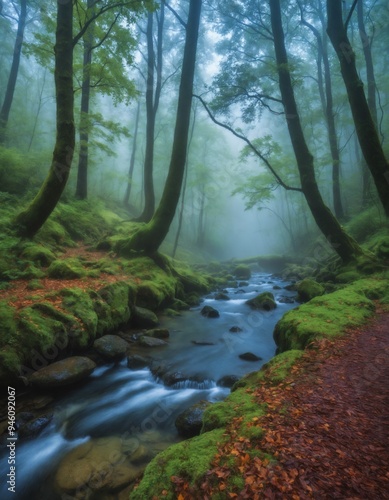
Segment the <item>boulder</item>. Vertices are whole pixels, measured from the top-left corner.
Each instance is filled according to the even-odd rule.
[[[295,301],[293,297],[284,296],[281,296],[277,297],[278,302],[280,303],[293,304]]]
[[[240,287],[244,287],[249,286],[249,283],[246,281],[242,281],[238,283],[239,288]]]
[[[35,372],[29,377],[29,381],[33,386],[45,388],[50,388],[66,386],[80,381],[88,377],[96,367],[96,365],[93,361],[86,357],[80,356],[76,356],[58,361]]]
[[[240,358],[243,360],[248,361],[257,361],[262,360],[262,358],[250,352],[245,352],[247,353],[240,354],[239,357]]]
[[[164,339],[169,338],[170,334],[168,329],[161,328],[157,328],[155,329],[147,330],[146,333],[147,336],[156,338],[160,339]]]
[[[157,316],[151,310],[138,306],[134,306],[132,314],[132,321],[134,325],[140,328],[153,328],[157,326],[159,322]]]
[[[139,344],[146,347],[157,347],[164,346],[168,345],[167,342],[161,339],[148,336],[144,335],[142,336],[141,336],[139,340]]]
[[[179,435],[183,437],[188,438],[196,436],[200,434],[203,423],[203,414],[205,410],[211,403],[207,401],[200,401],[187,409],[178,416],[175,421],[175,425],[177,429]]]
[[[252,309],[268,311],[275,309],[277,307],[275,302],[274,295],[270,292],[263,292],[255,297],[246,301],[246,304],[250,306]]]
[[[216,299],[214,300],[230,300],[230,298],[227,294],[223,292],[220,292],[216,294],[214,298]]]
[[[218,318],[220,315],[218,311],[212,307],[207,305],[201,309],[201,314],[206,317],[209,318]]]
[[[310,301],[314,297],[323,295],[325,291],[324,287],[312,279],[306,278],[297,284],[298,300],[300,302],[306,302]]]
[[[250,268],[247,265],[241,264],[237,266],[236,266],[233,272],[234,276],[239,280],[239,279],[244,280],[248,280],[251,276],[251,272]]]
[[[132,355],[127,357],[127,364],[128,368],[133,369],[133,370],[140,369],[150,366],[151,362],[151,360],[139,355]]]
[[[233,333],[238,333],[243,331],[242,328],[241,328],[238,326],[233,326],[228,330]]]
[[[217,381],[217,385],[223,387],[231,388],[237,381],[239,381],[239,377],[234,375],[225,375]]]
[[[123,449],[125,441],[121,438],[117,437],[107,437],[88,441],[70,451],[62,460],[58,468],[55,478],[56,486],[62,491],[70,494],[88,489],[92,491],[95,496],[101,494],[120,489],[124,487],[135,479],[140,473],[142,469],[132,464]]]
[[[123,359],[125,356],[129,347],[129,345],[125,340],[120,337],[116,335],[105,335],[94,341],[93,348],[100,354],[108,361],[117,361]]]

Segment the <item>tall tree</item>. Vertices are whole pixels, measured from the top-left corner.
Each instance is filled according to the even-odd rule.
[[[270,6],[271,25],[274,41],[274,47],[276,59],[280,90],[289,132],[299,172],[302,191],[313,216],[319,228],[343,261],[350,261],[363,253],[362,249],[343,229],[324,202],[316,182],[314,166],[314,159],[309,149],[305,139],[295,98],[286,48],[279,0],[269,0]]]
[[[12,62],[3,103],[0,112],[0,144],[5,143],[7,125],[12,104],[19,68],[23,42],[27,16],[27,0],[20,0],[20,10],[18,18],[18,24],[13,54]]]
[[[321,25],[321,31],[305,19],[303,14],[303,10],[300,4],[301,19],[302,24],[308,27],[316,38],[318,54],[317,62],[318,70],[318,84],[322,102],[323,110],[327,126],[328,136],[332,161],[332,188],[334,211],[337,218],[341,220],[344,216],[340,187],[340,156],[339,152],[338,141],[333,104],[332,77],[331,78],[330,64],[327,47],[327,36],[324,28],[325,22],[321,0],[319,0],[317,10]],[[324,70],[324,79],[323,74],[322,65]]]
[[[19,233],[24,236],[31,237],[39,230],[54,209],[65,187],[69,174],[73,156],[75,142],[73,79],[73,5],[71,1],[65,1],[57,0],[57,17],[55,51],[55,69],[54,73],[56,93],[56,139],[51,166],[47,177],[40,190],[28,208],[17,216],[16,221]]]
[[[349,102],[361,150],[371,173],[380,199],[387,217],[389,217],[389,165],[384,153],[374,121],[369,107],[361,80],[356,67],[355,54],[347,34],[347,28],[352,14],[357,2],[355,1],[344,23],[342,15],[342,3],[338,0],[327,0],[327,32],[338,57],[342,76],[347,92]]]
[[[123,201],[124,206],[127,207],[129,206],[129,200],[131,192],[132,187],[133,175],[135,164],[135,160],[137,145],[138,131],[139,127],[140,109],[140,101],[138,101],[137,106],[135,121],[135,126],[134,130],[132,148],[128,176],[127,184],[125,193]]]
[[[190,0],[189,11],[186,26],[186,34],[177,109],[175,129],[169,170],[161,200],[153,217],[149,223],[142,227],[131,237],[118,245],[117,250],[124,255],[128,255],[133,251],[144,252],[149,254],[157,251],[167,234],[176,211],[179,200],[184,174],[186,160],[189,130],[197,46],[202,0]]]

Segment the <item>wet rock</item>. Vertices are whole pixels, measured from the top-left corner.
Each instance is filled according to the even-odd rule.
[[[252,309],[268,311],[275,309],[277,307],[274,299],[274,295],[270,292],[263,292],[255,297],[246,301],[246,304],[250,306]]]
[[[225,375],[217,381],[217,384],[218,386],[230,388],[231,387],[240,379],[238,376],[232,375]]]
[[[220,292],[215,295],[215,300],[226,300],[224,301],[230,300],[230,298],[227,294],[223,292]]]
[[[144,368],[150,366],[151,362],[151,360],[139,355],[132,355],[127,357],[127,364],[128,368],[135,370]]]
[[[95,439],[83,444],[72,450],[64,457],[59,466],[55,477],[56,485],[62,492],[71,493],[78,491],[80,493],[89,491],[89,493],[96,495],[113,491],[123,488],[137,477],[142,469],[132,464],[123,449],[124,440],[118,437]],[[86,496],[78,497],[76,498],[87,498]]]
[[[242,281],[238,283],[239,288],[240,287],[244,287],[249,286],[249,282],[245,281]]]
[[[246,293],[247,292],[243,289],[239,289],[233,293],[238,294]]]
[[[192,344],[202,346],[208,346],[215,345],[215,344],[211,342],[201,341],[191,340]]]
[[[193,437],[199,435],[203,424],[202,420],[204,411],[211,403],[207,401],[200,401],[187,409],[176,418],[175,425],[179,434],[183,437],[188,438]]]
[[[159,347],[169,345],[164,340],[157,338],[151,337],[144,335],[142,336],[141,336],[139,340],[139,344],[146,347]]]
[[[62,360],[58,361],[39,370],[33,373],[29,378],[30,383],[34,386],[44,388],[50,388],[66,386],[85,379],[90,375],[97,365],[93,361],[86,357],[80,356],[75,356]]]
[[[138,464],[144,463],[149,460],[150,456],[150,450],[143,445],[141,443],[136,449],[130,456],[130,459],[131,463]]]
[[[50,423],[53,418],[53,413],[48,415],[43,415],[37,418],[35,418],[19,426],[18,433],[18,437],[22,439],[26,439],[35,437],[40,434],[43,429]]]
[[[100,354],[108,361],[117,361],[123,359],[125,356],[129,347],[128,343],[120,337],[116,335],[106,335],[94,341],[93,348]]]
[[[243,331],[243,329],[238,326],[233,326],[228,330],[233,333],[238,333]]]
[[[218,318],[220,315],[218,311],[212,307],[207,305],[201,309],[201,314],[206,317],[209,318]]]
[[[151,371],[154,376],[155,377],[163,382],[163,384],[169,387],[173,386],[174,384],[188,380],[188,377],[179,371],[172,371],[170,366],[164,365],[157,365],[151,367]]]
[[[274,285],[273,288],[275,290],[279,290],[282,288],[280,286],[276,285]]]
[[[245,352],[247,353],[240,354],[239,357],[240,358],[243,360],[248,361],[257,361],[262,360],[262,358],[250,352]]]
[[[140,328],[155,328],[158,324],[158,319],[156,315],[151,310],[138,306],[134,306],[132,314],[132,321],[134,325]]]
[[[147,336],[160,339],[164,339],[169,338],[170,334],[168,329],[158,328],[159,329],[155,329],[147,330],[146,333]]]
[[[293,304],[295,301],[293,297],[284,296],[281,296],[277,297],[278,302],[280,303]]]

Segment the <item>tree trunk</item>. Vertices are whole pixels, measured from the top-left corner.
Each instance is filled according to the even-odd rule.
[[[327,126],[328,136],[332,161],[332,189],[334,210],[335,214],[338,219],[344,219],[344,214],[340,189],[340,159],[335,120],[333,109],[332,85],[329,60],[328,57],[326,33],[323,37],[316,28],[306,20],[302,19],[302,23],[310,29],[316,38],[318,47],[318,82],[320,95]],[[322,61],[324,68],[324,83],[321,68]],[[324,19],[320,16],[321,23],[324,23]]]
[[[56,141],[53,153],[52,163],[48,174],[40,190],[27,209],[19,214],[16,219],[19,235],[33,237],[53,211],[58,202],[65,187],[69,174],[73,156],[75,141],[73,81],[73,41],[72,36],[73,14],[72,2],[57,0],[57,19],[55,53],[55,72],[54,70],[56,93]]]
[[[340,64],[342,76],[345,84],[356,130],[362,152],[373,178],[379,197],[384,208],[385,213],[389,218],[389,166],[384,154],[379,138],[378,133],[373,120],[363,88],[363,84],[359,77],[356,67],[355,60],[355,54],[347,36],[347,26],[344,25],[342,17],[342,6],[340,0],[327,0],[327,17],[328,21],[327,32],[338,57]]]
[[[135,160],[137,144],[137,140],[139,124],[140,110],[140,101],[138,101],[135,122],[135,126],[133,140],[132,150],[131,154],[129,170],[128,175],[128,180],[125,195],[123,201],[124,206],[127,207],[129,206],[129,200],[131,192],[133,175],[134,168],[135,164]]]
[[[172,221],[174,217],[179,200],[185,167],[190,121],[193,86],[198,36],[202,0],[190,0],[189,13],[186,28],[186,36],[182,68],[174,136],[171,159],[168,174],[160,203],[151,221],[145,226],[139,229],[130,239],[118,246],[118,252],[128,256],[133,251],[152,253],[156,252],[168,233]]]
[[[315,177],[313,157],[308,148],[304,135],[296,104],[285,45],[279,0],[270,0],[271,22],[274,40],[274,45],[278,70],[280,92],[284,106],[288,129],[297,163],[302,190],[314,218],[319,228],[342,260],[347,261],[352,260],[363,252],[359,246],[342,228],[337,220],[323,201]]]
[[[27,0],[20,0],[21,8],[18,22],[18,26],[14,48],[12,63],[4,99],[0,113],[0,144],[4,144],[6,137],[6,130],[13,99],[18,73],[20,61],[27,15]]]
[[[90,93],[90,76],[92,60],[93,28],[92,24],[83,36],[83,72],[81,94],[80,125],[79,137],[80,143],[79,157],[77,175],[76,198],[83,200],[87,198],[88,190],[88,164],[89,142],[89,115]],[[94,4],[94,0],[88,0],[86,9],[90,12]]]

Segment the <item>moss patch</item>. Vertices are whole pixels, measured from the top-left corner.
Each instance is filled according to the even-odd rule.
[[[86,272],[79,260],[72,258],[68,258],[70,259],[56,260],[52,262],[47,270],[47,274],[50,278],[61,279],[77,279],[85,276]]]
[[[172,446],[155,457],[146,468],[143,478],[138,488],[129,495],[130,500],[141,500],[155,498],[175,499],[174,486],[171,480],[171,476],[179,476],[188,480],[193,487],[201,479],[210,467],[215,454],[217,453],[218,443],[222,443],[225,438],[221,429],[218,429],[213,431],[199,436]],[[166,490],[164,494],[161,493]]]
[[[297,284],[298,300],[301,302],[307,302],[314,298],[323,295],[325,290],[323,286],[312,279],[306,278],[301,281],[301,282]]]
[[[386,280],[372,279],[359,280],[348,286],[333,293],[312,299],[309,303],[288,312],[277,324],[274,331],[274,338],[280,352],[292,349],[303,349],[316,338],[341,335],[346,328],[361,325],[374,313],[375,307],[370,298],[379,298],[384,296],[389,285]]]

